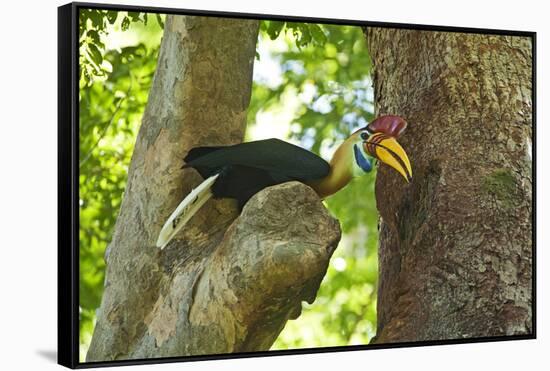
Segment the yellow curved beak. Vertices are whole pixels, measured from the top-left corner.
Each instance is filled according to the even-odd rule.
[[[405,151],[397,141],[395,138],[384,135],[379,138],[375,138],[378,133],[375,133],[364,143],[365,149],[372,154],[382,162],[393,168],[401,174],[408,183],[412,178],[412,169],[410,161]]]

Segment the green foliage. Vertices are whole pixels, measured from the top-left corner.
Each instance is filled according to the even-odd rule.
[[[306,139],[303,144],[311,142],[310,148],[315,152],[319,152],[323,140],[328,140],[329,145],[348,136],[352,130],[365,125],[373,119],[371,84],[369,77],[371,66],[371,60],[366,48],[365,39],[359,27],[328,25],[287,23],[270,21],[261,22],[261,31],[272,39],[281,36],[286,36],[288,49],[275,57],[279,59],[283,70],[283,81],[278,87],[271,87],[259,84],[254,85],[254,95],[259,93],[261,100],[253,96],[248,116],[249,122],[254,122],[256,113],[261,110],[268,110],[286,90],[294,90],[299,95],[312,95],[310,100],[302,106],[297,118],[291,138],[301,140]]]
[[[96,44],[102,45],[101,49],[94,49],[93,44],[86,46],[100,55],[93,57],[112,66],[112,71],[106,72],[99,78],[94,78],[81,85],[79,102],[80,108],[80,154],[79,158],[80,216],[80,340],[84,354],[91,339],[95,316],[95,310],[99,307],[103,290],[105,265],[104,260],[105,249],[110,241],[126,185],[128,168],[134,145],[156,66],[160,37],[156,36],[156,46],[148,48],[142,42],[136,45],[124,46],[117,50],[106,48],[103,39],[108,31],[103,30],[98,36]],[[117,17],[108,12],[103,14],[104,19],[110,20],[114,23]],[[84,30],[84,34],[95,35],[95,29]],[[157,35],[160,30],[152,28],[149,36]],[[95,23],[89,21],[88,25],[95,28]]]
[[[80,9],[79,20],[79,48],[80,82],[81,86],[90,85],[95,77],[104,77],[111,71],[111,65],[105,62],[103,56],[105,52],[105,44],[102,38],[107,35],[108,29],[119,28],[123,31],[127,31],[132,23],[136,23],[140,22],[147,27],[148,17],[147,13],[129,12],[120,12],[112,10],[88,9]],[[161,15],[157,15],[157,22],[162,29],[164,27]]]
[[[318,46],[323,44],[328,40],[324,30],[321,25],[317,24],[275,21],[262,21],[260,24],[260,31],[265,33],[269,36],[271,40],[275,40],[277,38],[283,33],[288,32],[294,37],[296,48],[301,49],[307,46],[311,43]]]

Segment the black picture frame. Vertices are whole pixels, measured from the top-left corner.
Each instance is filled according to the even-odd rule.
[[[536,144],[536,32],[414,24],[394,23],[344,19],[334,19],[217,11],[155,7],[74,2],[58,7],[58,320],[58,363],[69,368],[83,368],[162,363],[285,355],[408,347],[516,340],[536,339]],[[195,15],[230,18],[275,20],[299,22],[310,22],[343,25],[369,26],[420,30],[519,36],[531,38],[532,48],[533,153],[533,186],[532,223],[533,259],[532,292],[533,330],[531,334],[506,336],[383,344],[362,345],[252,352],[226,354],[94,362],[80,362],[78,345],[79,331],[79,193],[78,185],[79,173],[78,167],[79,149],[79,105],[78,26],[78,11],[82,8],[184,15]]]

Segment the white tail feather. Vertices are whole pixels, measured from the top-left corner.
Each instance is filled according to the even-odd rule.
[[[162,228],[157,241],[156,246],[162,249],[171,241],[176,234],[206,202],[212,197],[211,188],[219,174],[216,174],[206,179],[195,189],[184,198],[184,199],[170,216]]]

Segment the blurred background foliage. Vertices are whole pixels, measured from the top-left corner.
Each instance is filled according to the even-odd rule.
[[[93,331],[96,309],[100,306],[105,272],[104,253],[111,237],[126,185],[128,167],[155,70],[164,21],[164,15],[98,10],[82,10],[79,18],[80,46],[80,343],[80,357],[84,359]],[[268,21],[262,21],[254,69],[254,81],[245,141],[276,137],[301,145],[329,159],[338,144],[352,132],[373,119],[372,90],[369,77],[371,65],[361,28],[348,26]],[[315,302],[311,305],[304,303],[302,315],[296,320],[289,322],[271,349],[303,348],[368,343],[376,331],[377,243],[377,213],[375,205],[374,174],[356,179],[342,191],[324,202],[332,214],[339,219],[343,230],[343,237],[334,255]]]

